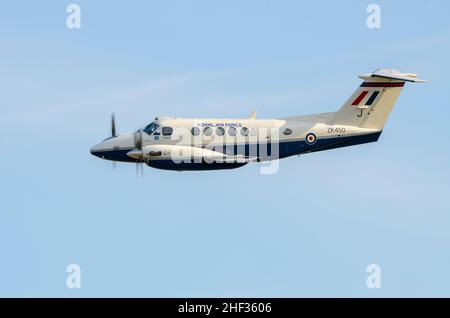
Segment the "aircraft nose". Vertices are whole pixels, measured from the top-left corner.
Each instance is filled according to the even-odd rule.
[[[90,153],[93,155],[98,157],[102,157],[101,152],[102,154],[102,150],[104,150],[103,143],[100,143],[96,145],[92,147],[91,146]]]
[[[130,134],[125,134],[114,137],[111,137],[104,140],[90,149],[91,154],[102,159],[110,160],[115,161],[134,162],[136,160],[134,158],[127,156],[127,152],[133,149],[134,145],[134,135]]]
[[[99,152],[97,151],[93,148],[92,147],[90,151],[91,155],[93,155],[99,157]]]

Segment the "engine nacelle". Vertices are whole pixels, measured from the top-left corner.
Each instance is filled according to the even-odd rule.
[[[176,163],[185,162],[194,162],[199,163],[203,162],[236,163],[247,163],[254,160],[247,158],[241,155],[232,156],[208,149],[188,146],[174,145],[150,145],[144,147],[140,150],[136,149],[129,152],[127,155],[133,158],[144,160],[145,162],[149,162],[159,160],[171,160]]]

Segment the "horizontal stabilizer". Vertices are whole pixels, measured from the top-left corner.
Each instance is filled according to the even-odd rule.
[[[378,78],[392,80],[396,80],[410,82],[418,82],[416,83],[426,82],[426,80],[424,80],[417,78],[417,74],[407,73],[402,73],[396,70],[392,69],[382,68],[384,69],[379,69],[372,73],[360,75],[359,78],[363,79],[364,80],[369,80],[374,78]]]

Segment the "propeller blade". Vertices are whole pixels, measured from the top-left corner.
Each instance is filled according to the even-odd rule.
[[[141,150],[142,148],[142,133],[140,131],[136,131],[134,135],[135,150],[136,149]]]
[[[112,137],[116,137],[116,130],[115,115],[113,112],[111,115],[111,135]]]
[[[138,142],[137,149],[142,150],[142,142],[143,144],[142,139],[142,133],[143,132],[139,131],[138,138]]]
[[[143,161],[144,163],[143,154],[143,139],[142,132],[139,130],[134,133],[134,149],[131,151],[127,153],[127,155],[137,160],[136,165],[136,177],[142,179],[143,177]]]
[[[136,178],[141,179],[143,179],[144,170],[143,169],[143,163],[141,160],[140,162],[136,162]]]

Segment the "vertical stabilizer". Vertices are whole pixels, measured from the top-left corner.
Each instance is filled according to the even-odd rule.
[[[333,119],[332,123],[338,125],[345,125],[382,130],[386,122],[389,115],[392,110],[405,82],[425,82],[422,80],[418,79],[416,74],[409,74],[390,69],[380,69],[372,73],[358,76],[365,81],[361,85],[345,103],[335,115]]]

